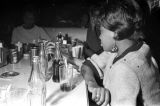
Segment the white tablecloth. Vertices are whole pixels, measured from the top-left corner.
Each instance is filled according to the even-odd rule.
[[[87,92],[85,82],[83,79],[72,91],[68,92],[62,92],[60,89],[60,85],[59,83],[55,83],[51,80],[50,80],[46,83],[47,87],[47,91],[46,102],[47,106],[88,106]],[[0,74],[4,72],[11,71],[15,71],[21,73],[17,76],[8,78],[0,78],[0,87],[8,85],[11,85],[12,89],[17,88],[25,92],[27,92],[28,86],[28,80],[31,70],[30,62],[29,59],[22,59],[19,63],[15,64],[8,64],[7,66],[0,68]],[[21,95],[18,95],[21,97],[18,97],[14,100],[16,105],[17,105],[16,102],[18,103],[18,99],[22,101],[20,102],[19,103],[22,106],[20,103],[23,101],[22,98],[27,96],[24,94]],[[23,105],[24,106],[25,106],[25,102],[23,102]],[[14,106],[13,104],[12,102],[12,106]],[[0,105],[0,106],[4,106],[2,105]]]

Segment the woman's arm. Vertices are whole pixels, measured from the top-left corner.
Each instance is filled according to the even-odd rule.
[[[93,72],[89,66],[83,64],[81,68],[81,72],[83,76],[83,77],[85,80],[87,85],[90,86],[94,87],[98,87],[98,85],[94,77],[94,76]]]
[[[99,86],[96,81],[94,77],[93,71],[92,71],[90,67],[86,65],[82,65],[81,70],[81,72],[85,80],[88,87],[89,92],[93,93],[92,94],[92,98],[98,105],[107,106],[108,103],[109,105],[110,95],[109,90],[108,90],[104,88]]]

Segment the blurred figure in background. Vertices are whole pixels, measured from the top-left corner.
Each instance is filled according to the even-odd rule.
[[[50,40],[49,36],[46,33],[43,28],[40,27],[36,25],[36,19],[37,13],[36,8],[32,5],[27,5],[25,9],[24,8],[23,17],[23,23],[22,25],[17,27],[13,30],[12,37],[12,44],[14,44],[18,42],[19,41],[23,43],[33,43],[33,40],[43,39]]]
[[[88,28],[88,25],[89,17],[87,13],[84,13],[81,18],[80,20],[81,22],[80,23],[80,27],[83,28]]]
[[[102,13],[100,13],[102,10],[103,6],[100,5],[102,4],[96,4],[98,5],[93,5],[90,10],[89,13],[89,26],[87,32],[87,36],[84,48],[84,52],[85,58],[90,57],[91,57],[91,55],[95,54],[93,53],[100,54],[103,50],[103,49],[100,44],[100,40],[99,37],[100,33],[98,29],[99,29],[98,26],[98,16]]]
[[[87,31],[87,35],[86,42],[84,44],[84,55],[86,59],[91,57],[94,54],[99,54],[104,51],[103,50],[103,49],[101,45],[99,37],[100,35],[99,27],[98,23],[98,19],[101,13],[102,11],[103,13],[103,6],[100,2],[100,4],[92,5],[89,12],[89,26]],[[87,65],[88,67],[89,65],[92,70],[97,83],[101,86],[103,86],[102,82],[104,82],[100,78],[99,74],[98,74],[96,69],[89,60],[86,60],[83,64]],[[91,100],[92,96],[90,92],[88,92],[89,100],[90,101],[89,104],[91,106],[95,106],[97,105],[92,99]]]

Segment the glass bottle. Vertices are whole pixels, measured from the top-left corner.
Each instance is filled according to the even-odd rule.
[[[34,45],[30,47],[30,64],[32,67],[32,60],[33,56],[39,56],[39,47]]]
[[[63,45],[67,45],[68,43],[68,34],[65,34],[64,38],[63,36]]]
[[[60,31],[56,37],[57,37],[57,42],[61,43],[59,44],[62,45],[63,41],[63,36],[61,32]]]
[[[52,66],[53,70],[53,75],[52,80],[55,82],[60,82],[60,81],[63,77],[63,72],[65,67],[64,60],[62,56],[62,54],[60,48],[60,44],[61,43],[57,42],[55,44],[55,54]]]
[[[40,70],[43,75],[44,79],[45,77],[46,72],[48,69],[47,59],[45,51],[44,44],[42,41],[40,44],[39,59],[40,57]]]
[[[22,43],[18,41],[15,45],[17,47],[18,57],[19,59],[17,60],[21,60],[23,55],[23,50]]]
[[[46,100],[45,102],[46,96],[46,88],[45,79],[43,77],[42,73],[40,72],[39,65],[39,57],[37,56],[33,56],[32,61],[33,64],[32,65],[31,73],[29,78],[28,81],[29,89],[30,91],[28,95],[29,97],[30,106],[46,106]]]

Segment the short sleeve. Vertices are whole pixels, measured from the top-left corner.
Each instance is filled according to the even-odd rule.
[[[137,95],[138,95],[140,87],[139,85],[139,81],[137,76],[135,72],[129,67],[125,64],[120,64],[122,63],[118,64],[114,67],[114,71],[112,77],[113,77],[112,80],[110,88],[111,96],[111,106],[136,106]]]

